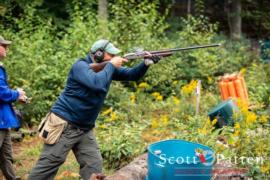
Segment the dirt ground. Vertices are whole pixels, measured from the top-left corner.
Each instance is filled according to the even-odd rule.
[[[31,137],[25,137],[22,142],[13,142],[13,152],[14,166],[16,173],[16,175],[21,177],[23,180],[27,178],[29,173],[37,161],[41,152],[43,143],[42,142],[36,134],[35,136]],[[78,172],[79,168],[73,153],[70,153],[66,161],[60,168],[56,177],[57,180],[68,179],[78,179],[79,175]],[[1,170],[0,172],[0,180],[4,180],[5,179],[3,176]]]

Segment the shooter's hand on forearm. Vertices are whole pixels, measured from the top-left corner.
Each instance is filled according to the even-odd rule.
[[[146,51],[145,53],[147,54],[147,57],[144,58],[144,62],[146,66],[148,66],[152,64],[154,64],[160,61],[161,57],[150,53]]]

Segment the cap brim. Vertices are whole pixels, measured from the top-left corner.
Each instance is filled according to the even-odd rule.
[[[120,53],[122,51],[120,50],[111,44],[110,44],[106,47],[105,51],[109,53],[110,54],[111,54],[115,55]]]
[[[5,40],[4,40],[2,40],[1,39],[0,44],[9,45],[13,42]]]

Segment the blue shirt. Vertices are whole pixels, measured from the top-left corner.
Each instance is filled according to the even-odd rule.
[[[96,119],[102,107],[105,98],[108,92],[112,80],[125,81],[135,81],[142,77],[146,72],[148,68],[143,62],[136,66],[137,67],[129,68],[121,67],[117,69],[114,67],[112,63],[108,62],[102,71],[96,73],[90,68],[90,64],[94,62],[88,54],[85,59],[81,59],[74,63],[68,75],[67,82],[64,90],[58,98],[51,110],[52,112],[61,117],[67,121],[81,129],[88,130],[94,127]]]
[[[17,128],[20,126],[19,122],[16,117],[15,113],[12,107],[12,102],[13,102],[17,100],[19,96],[19,92],[15,90],[10,89],[8,85],[6,72],[3,66],[0,65],[0,129]]]

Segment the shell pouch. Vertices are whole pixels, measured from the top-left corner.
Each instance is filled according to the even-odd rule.
[[[51,112],[47,114],[45,118],[43,118],[38,128],[39,133],[39,137],[43,140],[45,144],[49,144],[51,145],[57,143],[61,135],[68,123],[66,121],[59,117],[54,114],[54,113]]]

